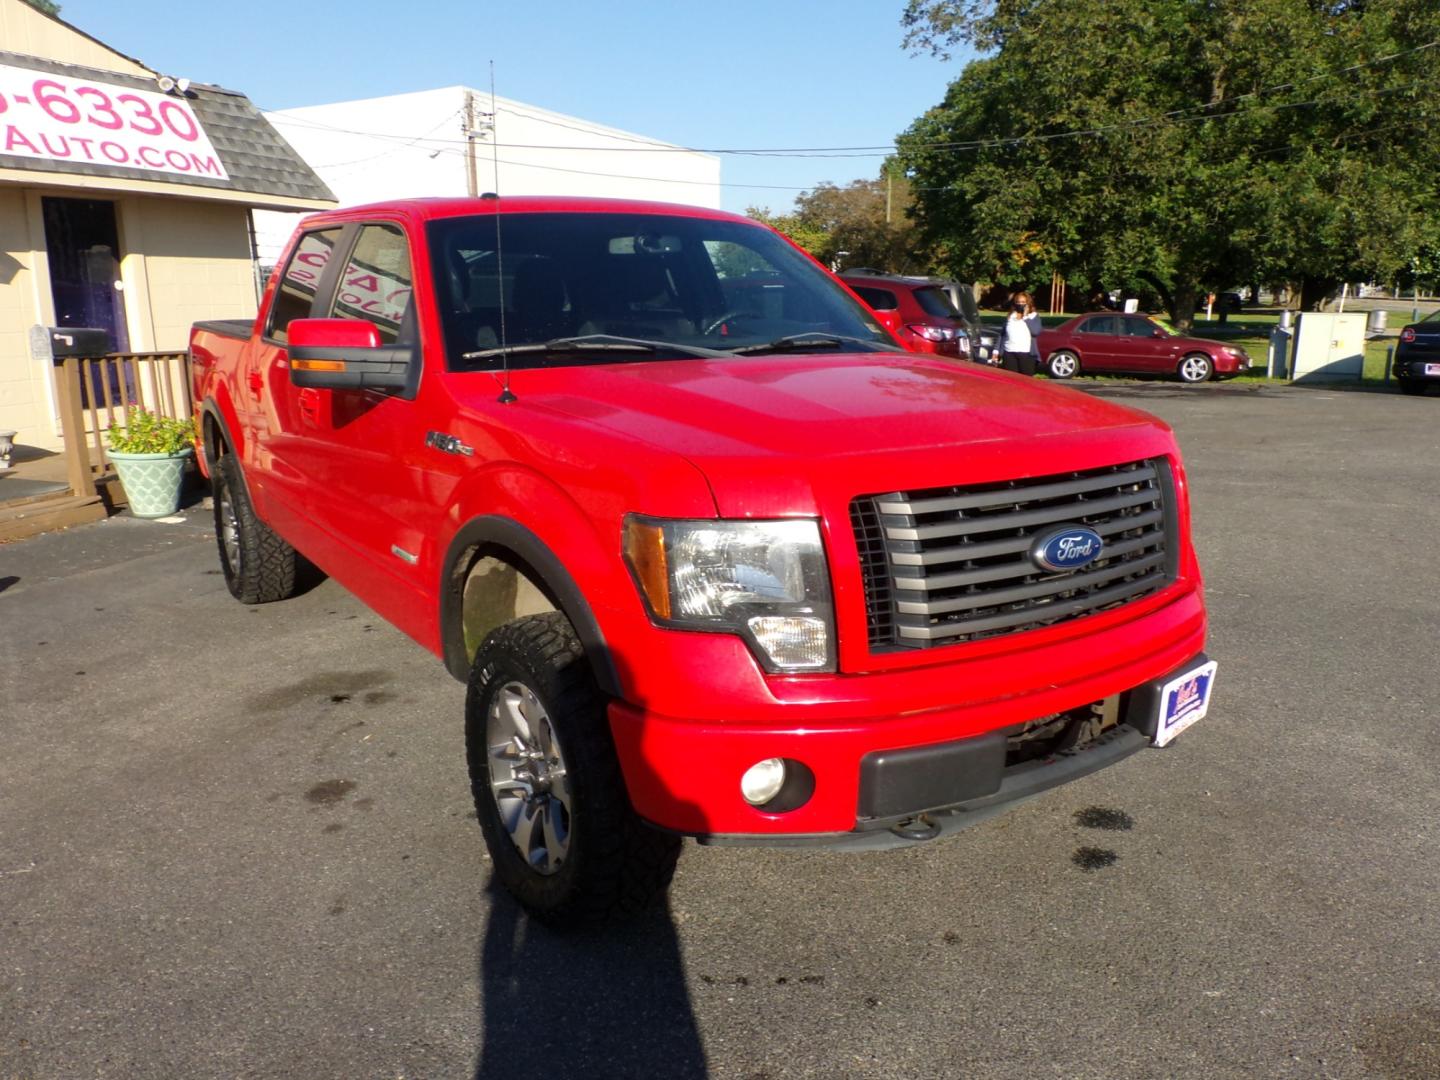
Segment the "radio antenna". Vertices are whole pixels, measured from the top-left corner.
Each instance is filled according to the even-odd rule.
[[[501,208],[499,204],[499,175],[497,121],[497,109],[495,87],[494,62],[492,58],[489,63],[491,110],[488,116],[488,127],[492,148],[493,191],[485,194],[496,202],[493,214],[495,223],[496,247],[497,288],[499,295],[499,322],[502,365],[502,390],[497,400],[504,405],[518,400],[511,390],[507,331],[505,313],[505,296],[503,270],[503,252],[501,222]]]

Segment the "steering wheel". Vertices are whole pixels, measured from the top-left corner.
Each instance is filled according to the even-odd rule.
[[[708,322],[701,331],[702,336],[709,336],[730,320],[749,316],[748,312],[736,309],[730,309]]]

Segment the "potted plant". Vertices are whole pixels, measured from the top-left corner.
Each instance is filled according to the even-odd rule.
[[[179,507],[185,460],[194,453],[195,428],[193,419],[180,420],[159,415],[143,407],[127,407],[124,425],[112,424],[108,432],[109,458],[114,462],[133,515],[142,518],[157,518],[174,514]]]

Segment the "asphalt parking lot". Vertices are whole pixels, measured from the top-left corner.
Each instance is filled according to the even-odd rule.
[[[1432,1077],[1440,1075],[1440,743],[1432,680],[1440,632],[1440,398],[1321,390],[1114,384],[1091,391],[1151,410],[1175,425],[1188,461],[1219,676],[1212,714],[1169,751],[1150,750],[944,843],[881,856],[686,847],[667,908],[625,930],[565,939],[529,923],[490,882],[463,770],[460,687],[432,658],[329,581],[286,603],[246,609],[225,592],[205,514],[169,526],[123,518],[0,548],[0,1080],[73,1078],[788,1077]]]

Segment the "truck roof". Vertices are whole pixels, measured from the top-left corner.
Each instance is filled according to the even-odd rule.
[[[753,219],[720,210],[675,203],[591,197],[522,195],[504,196],[487,195],[480,197],[432,197],[388,200],[323,212],[306,219],[307,223],[331,220],[349,220],[381,213],[400,214],[418,221],[494,213],[541,213],[648,214],[706,218],[755,224]]]

